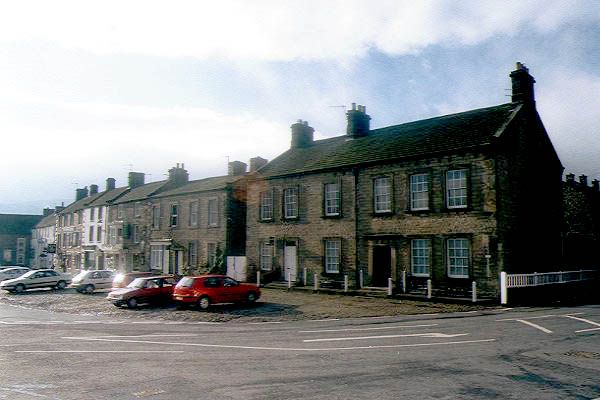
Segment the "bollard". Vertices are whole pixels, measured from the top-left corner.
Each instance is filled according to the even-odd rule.
[[[315,274],[313,276],[313,283],[314,285],[313,290],[316,291],[318,290],[318,276],[319,275]]]
[[[477,288],[476,281],[473,281],[472,284],[472,302],[475,303],[477,302]]]
[[[291,272],[288,272],[288,276],[287,283],[288,290],[292,289],[291,288]]]
[[[361,268],[359,271],[359,288],[363,288],[364,286],[363,274],[363,270]]]
[[[392,296],[393,289],[392,288],[392,278],[390,278],[392,277],[388,278],[388,296]]]
[[[428,279],[427,282],[427,298],[430,299],[432,298],[432,284],[431,279]]]
[[[307,286],[307,270],[305,266],[303,269],[303,286]]]
[[[261,272],[260,270],[257,270],[257,287],[260,287],[261,286],[261,282],[260,278]]]
[[[403,293],[406,293],[406,272],[404,269],[402,272],[402,289]]]
[[[508,300],[507,298],[508,293],[507,288],[507,273],[505,272],[501,272],[500,275],[500,284],[501,304],[503,305],[507,304]]]
[[[346,275],[348,274],[344,275],[344,292],[348,292],[348,275]]]

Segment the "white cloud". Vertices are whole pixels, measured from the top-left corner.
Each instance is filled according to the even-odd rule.
[[[42,40],[53,42],[68,48],[78,48],[97,53],[129,53],[176,57],[181,56],[204,58],[249,59],[267,61],[302,59],[345,59],[364,55],[371,47],[394,55],[412,53],[434,44],[472,44],[479,43],[497,34],[516,35],[526,28],[546,32],[579,20],[600,20],[600,6],[597,2],[549,0],[542,6],[536,0],[513,2],[496,0],[461,2],[447,0],[429,1],[377,1],[351,0],[322,2],[318,0],[296,1],[224,1],[202,2],[187,0],[166,2],[145,0],[88,2],[55,0],[6,2],[0,8],[0,41]]]

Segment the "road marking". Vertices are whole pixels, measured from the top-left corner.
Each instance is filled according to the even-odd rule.
[[[364,328],[354,328],[332,329],[311,330],[301,331],[297,331],[300,333],[310,333],[331,332],[335,332],[358,331],[381,330],[404,328],[408,328],[427,327],[436,326],[439,324],[423,324],[419,325],[401,325],[380,327]]]
[[[226,345],[195,343],[167,342],[132,340],[124,340],[106,339],[90,337],[74,337],[73,339],[88,341],[99,341],[110,342],[133,343],[165,345],[192,347],[217,348],[255,350],[280,351],[307,352],[342,351],[353,350],[391,348],[418,347],[424,347],[446,345],[483,343],[496,341],[496,338],[464,341],[438,342],[434,343],[422,343],[408,344],[386,345],[354,346],[350,347],[314,348],[290,348],[272,347],[256,346]]]
[[[52,398],[48,396],[33,392],[29,390],[14,388],[16,389],[10,388],[0,387],[0,390],[5,391],[21,394],[23,394],[34,397],[55,399],[57,398]]]
[[[496,322],[509,321],[519,321],[535,319],[543,319],[553,317],[564,317],[584,314],[582,311],[578,313],[561,314],[557,315],[553,314],[548,315],[536,316],[524,318],[512,318],[502,319],[496,320]]]
[[[108,336],[94,336],[94,338],[112,339],[113,338],[142,338],[165,337],[197,337],[199,334],[147,334],[145,335],[126,335],[120,336],[116,335]],[[62,339],[79,339],[79,337],[62,337]]]
[[[157,350],[141,350],[137,351],[133,350],[125,350],[121,351],[117,350],[22,350],[13,352],[17,353],[185,353],[181,350],[163,350],[165,351]]]
[[[250,325],[254,325],[271,324],[281,324],[284,322],[282,321],[265,321],[263,322],[251,322],[247,323]]]
[[[589,328],[588,329],[578,330],[574,332],[576,333],[587,332],[600,330],[600,328]]]
[[[328,319],[311,320],[305,321],[308,322],[324,322],[337,321],[341,320],[338,318],[326,318]]]
[[[580,330],[575,331],[576,333],[587,332],[591,331],[600,330],[600,323],[597,323],[593,321],[587,319],[575,317],[573,315],[575,314],[570,314],[572,315],[565,315],[564,317],[584,322],[592,325],[598,327],[596,328],[591,328]]]
[[[374,336],[354,337],[342,337],[332,338],[310,339],[303,340],[304,343],[337,341],[358,340],[381,339],[393,338],[406,337],[415,337],[438,338],[448,338],[460,336],[464,336],[469,335],[468,333],[456,334],[430,333],[419,333],[415,334],[409,334],[387,335]]]
[[[520,319],[515,320],[524,324],[528,325],[548,334],[552,334],[553,332],[539,325],[533,323],[529,321]]]

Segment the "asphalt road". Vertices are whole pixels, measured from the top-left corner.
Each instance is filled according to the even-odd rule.
[[[351,399],[600,399],[600,306],[564,308],[525,308],[448,314],[295,321],[274,323],[171,321],[116,319],[57,313],[0,305],[0,399]]]

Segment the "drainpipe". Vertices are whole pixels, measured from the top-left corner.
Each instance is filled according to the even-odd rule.
[[[359,243],[358,232],[359,227],[358,214],[359,207],[358,204],[358,184],[359,170],[356,166],[352,171],[354,178],[354,215],[355,223],[354,230],[355,252],[354,256],[355,262],[355,282],[360,285],[361,278],[360,280],[359,262],[358,247]]]

